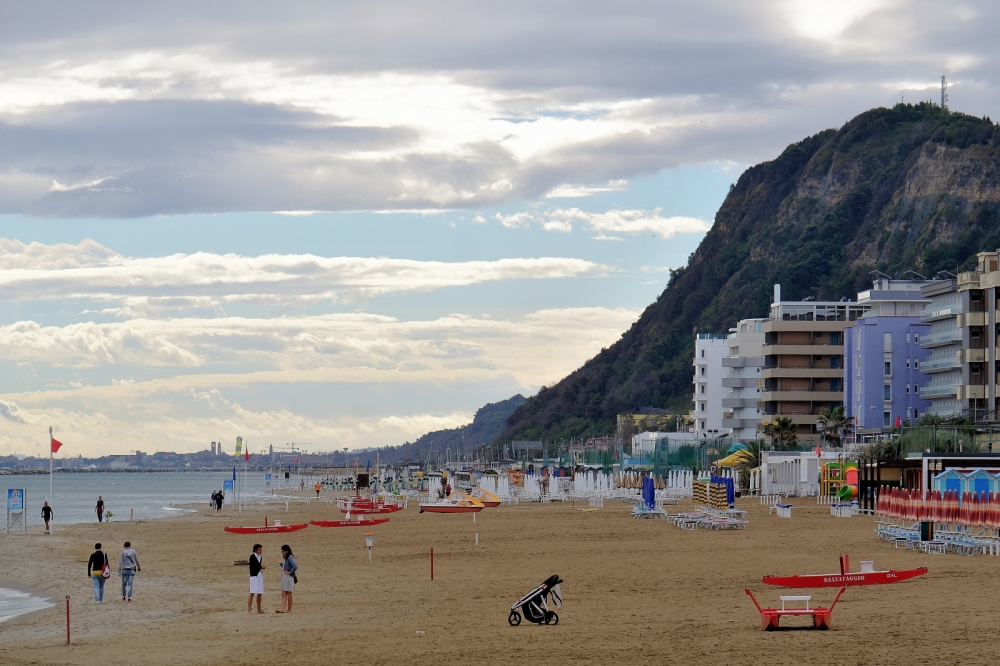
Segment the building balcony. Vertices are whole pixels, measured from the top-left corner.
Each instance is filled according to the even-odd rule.
[[[844,397],[843,391],[794,390],[779,390],[775,391],[764,391],[760,400],[767,401],[793,401],[826,402],[837,401],[842,402]]]
[[[778,344],[763,345],[763,356],[776,355],[834,356],[842,356],[844,353],[844,345],[820,344]]]
[[[758,397],[752,398],[726,398],[722,399],[722,408],[756,408]]]
[[[757,386],[758,379],[755,377],[725,377],[721,379],[723,387],[732,388],[755,387]]]
[[[840,378],[844,376],[844,368],[814,367],[810,368],[790,367],[776,367],[772,368],[765,368],[762,372],[762,378]]]
[[[944,385],[932,385],[930,384],[920,388],[919,396],[923,399],[929,399],[953,396],[957,396],[958,392],[958,385],[954,384]]]
[[[945,319],[962,313],[962,308],[958,305],[950,305],[930,310],[932,309],[924,309],[920,315],[921,322],[931,322]]]
[[[761,357],[722,357],[722,366],[732,368],[755,367],[763,367],[764,363],[764,359]]]
[[[962,330],[957,328],[922,335],[920,339],[920,346],[923,348],[932,348],[950,344],[962,341]]]
[[[929,374],[962,368],[962,363],[957,353],[950,356],[939,358],[929,357],[922,362],[920,368],[920,372],[924,374]]]

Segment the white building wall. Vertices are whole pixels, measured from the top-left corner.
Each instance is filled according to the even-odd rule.
[[[723,425],[729,428],[733,442],[748,442],[758,439],[757,430],[761,420],[758,402],[761,398],[758,382],[764,363],[762,352],[764,341],[763,324],[767,319],[760,318],[742,320],[731,330],[727,340],[727,356],[723,361],[725,379],[722,384],[731,384],[724,387],[725,397],[723,401]]]
[[[695,342],[694,373],[693,381],[694,387],[693,399],[694,403],[693,417],[694,421],[694,431],[697,437],[718,437],[728,432],[722,425],[722,402],[725,392],[722,381],[724,374],[722,360],[728,353],[728,344],[724,334],[697,334]]]

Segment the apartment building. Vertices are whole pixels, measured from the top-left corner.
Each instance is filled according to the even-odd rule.
[[[758,438],[757,431],[761,421],[760,410],[761,388],[759,384],[764,363],[763,350],[764,339],[763,324],[768,320],[762,318],[740,320],[727,337],[728,354],[721,359],[725,373],[722,379],[722,384],[726,394],[722,401],[723,412],[722,427],[730,430],[734,442],[749,442]]]
[[[921,367],[921,373],[929,377],[919,394],[932,402],[928,412],[942,416],[963,415],[978,421],[995,420],[1000,401],[998,382],[1000,378],[1000,323],[998,319],[1000,276],[998,268],[998,252],[983,252],[978,254],[977,270],[961,273],[957,276],[946,275],[944,279],[922,289],[922,294],[932,300],[922,313],[922,320],[931,324],[930,332],[921,338],[920,345],[931,353]]]
[[[789,417],[797,426],[797,435],[800,442],[812,442],[820,439],[816,424],[822,410],[843,405],[844,398],[844,331],[867,312],[870,306],[848,301],[813,301],[781,302],[780,285],[775,285],[775,294],[768,320],[762,326],[765,338],[762,351],[765,361],[761,374],[763,379],[761,427],[767,432],[779,417]]]
[[[919,386],[922,382],[921,366],[930,354],[930,350],[923,348],[919,342],[930,331],[931,325],[921,320],[921,310],[932,301],[920,291],[935,282],[927,280],[895,280],[880,276],[873,283],[872,289],[858,293],[858,304],[871,307],[864,315],[845,330],[845,363],[844,380],[846,413],[860,432],[882,432],[893,427],[897,420],[915,422],[932,404],[919,395]]]
[[[722,359],[729,353],[726,334],[702,333],[696,335],[693,379],[694,389],[693,397],[694,405],[693,417],[695,435],[700,438],[713,438],[726,433],[722,426],[723,374]]]

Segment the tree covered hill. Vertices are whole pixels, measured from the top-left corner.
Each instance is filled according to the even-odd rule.
[[[430,432],[420,437],[414,442],[379,450],[382,461],[417,462],[424,462],[430,459],[444,462],[446,453],[450,452],[453,461],[460,454],[468,454],[493,441],[505,426],[506,421],[516,408],[526,401],[520,393],[510,398],[494,403],[490,403],[477,410],[472,423],[458,428]],[[348,457],[356,456],[353,451]]]
[[[554,439],[613,432],[615,415],[648,405],[688,411],[691,399],[693,333],[724,332],[742,318],[767,316],[773,283],[781,283],[783,299],[856,297],[856,292],[870,286],[870,272],[875,269],[894,276],[911,269],[929,277],[941,270],[958,271],[971,265],[977,251],[1000,248],[1000,128],[991,122],[924,103],[869,110],[837,129],[829,129],[789,146],[775,159],[745,170],[717,212],[714,225],[684,267],[672,272],[667,287],[620,339],[554,386],[543,388],[512,413],[499,439]]]

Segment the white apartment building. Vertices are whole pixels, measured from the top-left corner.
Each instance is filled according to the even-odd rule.
[[[730,332],[727,339],[728,354],[720,360],[725,372],[722,383],[726,396],[722,401],[723,414],[722,427],[730,430],[734,442],[749,442],[758,438],[757,430],[762,418],[758,403],[761,399],[761,371],[764,365],[763,349],[764,341],[763,325],[767,318],[741,320]]]
[[[693,417],[695,434],[699,438],[713,438],[727,433],[722,424],[722,401],[724,396],[722,359],[728,354],[728,344],[725,334],[702,334],[696,334],[694,364],[694,393],[693,397],[694,405]]]

